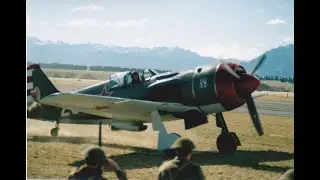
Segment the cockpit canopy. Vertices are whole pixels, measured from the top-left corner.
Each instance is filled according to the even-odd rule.
[[[152,76],[159,74],[160,73],[155,70],[151,69],[145,69],[143,72],[143,77],[146,81],[150,79]]]
[[[133,80],[133,79],[132,75],[138,72],[134,71],[123,71],[125,72],[121,72],[111,75],[110,80],[110,82],[107,89],[108,91],[112,90],[116,88],[123,87],[131,84]],[[150,78],[151,77],[157,74],[159,74],[158,72],[152,69],[145,69],[142,74],[140,72],[139,75],[140,82],[143,82],[149,80]]]
[[[124,71],[126,72],[122,72],[111,75],[109,84],[108,85],[108,91],[115,88],[126,86],[130,82],[132,81],[131,72],[129,71]]]

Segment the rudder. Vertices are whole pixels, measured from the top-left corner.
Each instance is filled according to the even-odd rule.
[[[41,71],[40,65],[36,64],[33,64],[27,67],[27,103],[29,104],[39,100],[51,94],[59,92],[59,90],[55,87],[42,70]]]

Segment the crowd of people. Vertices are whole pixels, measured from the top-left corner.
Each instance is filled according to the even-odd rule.
[[[172,149],[176,150],[176,155],[173,159],[163,162],[159,168],[158,173],[154,179],[161,180],[202,180],[206,179],[201,167],[197,164],[191,161],[192,153],[196,146],[190,139],[186,138],[180,138],[172,145]],[[127,175],[125,171],[119,167],[117,163],[111,159],[107,157],[106,153],[99,147],[91,147],[85,154],[84,160],[85,164],[80,167],[75,169],[69,174],[68,179],[79,180],[89,179],[92,180],[108,180],[103,174],[104,171],[108,169],[113,171],[116,175],[119,180],[128,180]],[[294,180],[294,169],[289,169],[279,180]]]

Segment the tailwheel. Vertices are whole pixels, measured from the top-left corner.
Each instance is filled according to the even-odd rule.
[[[58,137],[59,128],[55,127],[57,128],[52,128],[50,132],[51,136],[54,137]]]
[[[55,128],[51,129],[50,133],[52,137],[57,137],[59,132],[59,126],[60,122],[57,120],[55,124]]]
[[[223,154],[233,154],[237,149],[238,144],[236,135],[234,134],[236,133],[228,132],[224,132],[220,134],[217,139],[217,147],[220,153]]]

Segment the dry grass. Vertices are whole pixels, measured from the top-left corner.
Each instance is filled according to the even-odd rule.
[[[273,95],[267,95],[269,96],[264,96],[256,98],[256,100],[266,101],[279,102],[283,102],[294,103],[294,97],[290,96],[292,97],[288,96],[288,97]]]
[[[294,92],[294,84],[292,83],[282,82],[274,80],[265,80],[261,82],[269,86],[275,91],[281,91],[290,92]]]
[[[58,78],[64,78],[83,79],[88,79],[99,80],[103,80],[107,79],[110,75],[115,73],[116,72],[100,71],[94,71],[78,70],[74,70],[56,69],[50,69],[44,68],[43,70],[45,74],[49,77]]]
[[[99,80],[94,80],[82,79],[78,79],[60,78],[49,78],[57,88],[63,92],[66,92],[75,90],[87,87],[101,82],[103,81]]]
[[[284,82],[282,82],[274,80],[264,80],[263,82],[269,85],[270,86],[279,87],[283,86],[292,87],[295,85],[290,83]]]
[[[182,136],[190,138],[194,140],[197,146],[197,152],[193,155],[193,160],[201,165],[208,180],[209,179],[229,179],[233,180],[258,179],[277,179],[289,168],[294,166],[293,161],[294,157],[293,148],[293,118],[270,116],[261,116],[264,125],[265,135],[261,137],[257,136],[250,119],[247,113],[227,112],[225,116],[230,131],[236,132],[242,143],[237,152],[231,156],[224,156],[217,153],[216,145],[216,139],[220,131],[215,125],[213,117],[208,124],[187,131],[183,130],[183,121],[170,122],[166,124],[170,132],[179,132]],[[27,174],[28,178],[54,178],[58,177],[62,178],[66,177],[69,171],[81,158],[81,152],[89,146],[97,143],[97,126],[73,125],[61,125],[61,138],[54,139],[46,135],[54,125],[51,123],[32,120],[28,120],[28,148],[27,152],[28,162]],[[117,132],[111,132],[104,129],[103,136],[103,147],[109,156],[118,162],[120,166],[127,171],[129,179],[135,179],[139,180],[150,179],[154,179],[160,164],[164,159],[154,150],[157,137],[155,132],[151,131],[149,126],[148,130],[140,133],[123,131]],[[106,172],[108,177],[115,180],[115,175],[110,172]]]

